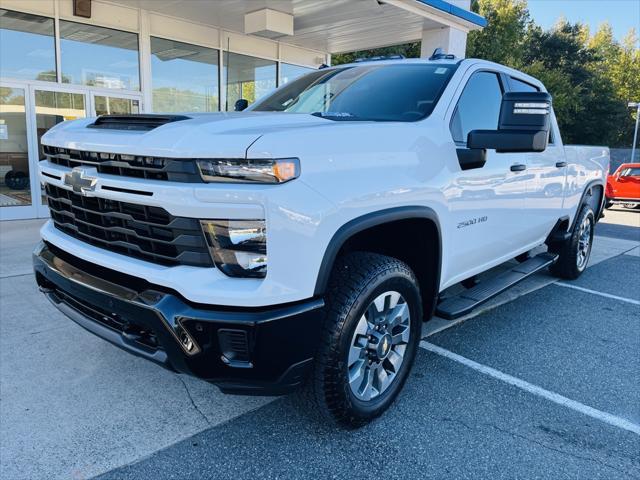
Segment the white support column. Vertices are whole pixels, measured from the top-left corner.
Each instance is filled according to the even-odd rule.
[[[452,54],[459,58],[464,58],[466,49],[467,32],[453,27],[443,27],[441,28],[423,30],[421,48],[421,57],[426,58],[430,57],[436,48],[442,48],[445,53]]]
[[[153,111],[152,79],[151,76],[151,56],[150,33],[150,21],[148,11],[143,9],[139,9],[139,50],[140,72],[140,84],[142,95],[142,108],[140,113],[148,113]]]

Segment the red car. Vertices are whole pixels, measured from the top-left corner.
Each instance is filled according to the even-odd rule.
[[[626,208],[634,208],[640,206],[640,163],[624,163],[614,173],[608,176],[606,188],[606,208],[610,208],[613,204],[620,204]]]

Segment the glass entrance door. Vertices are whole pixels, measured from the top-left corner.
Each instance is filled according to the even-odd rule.
[[[2,83],[0,87],[0,220],[36,217],[37,206],[31,193],[37,186],[37,180],[34,182],[33,168],[29,158],[31,121],[28,86],[20,84]]]
[[[86,117],[86,94],[82,92],[70,90],[46,90],[38,87],[34,87],[32,93],[32,99],[34,107],[35,120],[34,123],[35,127],[34,131],[36,148],[34,154],[36,164],[40,161],[45,159],[41,141],[42,136],[51,128],[57,124],[67,120],[73,120]],[[37,199],[37,211],[38,217],[45,217],[49,215],[45,194],[41,191]]]
[[[107,114],[135,114],[141,112],[141,96],[89,90],[70,86],[53,86],[45,85],[41,82],[25,83],[4,82],[0,84],[0,220],[23,219],[49,216],[46,199],[41,190],[37,163],[45,158],[41,144],[41,138],[49,129],[62,121]]]

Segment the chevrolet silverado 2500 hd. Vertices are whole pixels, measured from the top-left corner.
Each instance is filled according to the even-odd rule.
[[[41,140],[48,158],[39,164],[52,218],[41,228],[42,242],[33,254],[37,284],[57,308],[86,329],[128,351],[172,369],[208,380],[228,393],[281,394],[301,386],[313,408],[344,425],[358,426],[381,414],[394,400],[409,374],[420,338],[422,322],[434,316],[456,318],[543,267],[564,278],[577,278],[588,264],[595,224],[602,211],[609,156],[606,147],[564,146],[553,112],[551,98],[539,81],[516,70],[485,61],[437,56],[431,59],[370,61],[320,69],[284,85],[244,111],[227,113],[108,116],[65,122],[51,129]],[[476,275],[517,257],[521,263],[474,286]],[[468,287],[461,295],[448,295],[446,289],[460,283]],[[543,254],[526,256],[533,248],[547,245]]]

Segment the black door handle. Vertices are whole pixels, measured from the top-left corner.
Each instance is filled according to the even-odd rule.
[[[510,171],[517,172],[526,170],[526,165],[522,164],[515,164],[510,167]]]
[[[563,168],[567,166],[567,162],[565,161],[559,161],[561,162],[556,162],[556,164],[555,164],[557,168]]]

